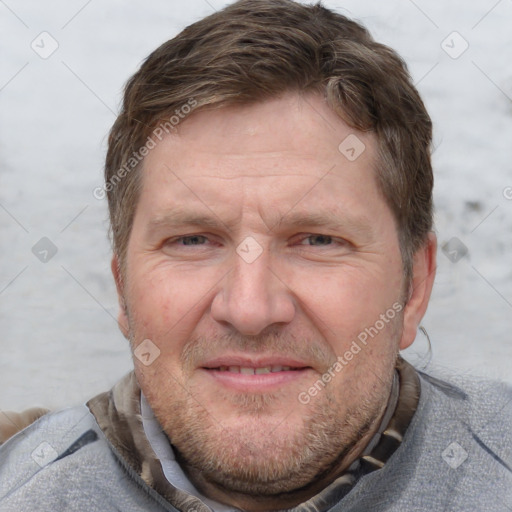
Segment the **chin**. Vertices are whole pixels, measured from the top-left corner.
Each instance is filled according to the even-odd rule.
[[[348,451],[352,449],[360,434],[360,427],[365,421],[354,420],[349,411],[350,422],[344,414],[333,414],[333,401],[327,396],[315,405],[298,411],[297,406],[280,400],[271,395],[251,395],[243,394],[231,399],[229,414],[220,414],[221,408],[215,408],[210,401],[207,409],[189,395],[184,402],[167,403],[163,408],[154,407],[154,411],[172,443],[181,465],[196,484],[205,481],[231,492],[254,496],[274,496],[295,491],[316,480],[318,476],[335,467]]]

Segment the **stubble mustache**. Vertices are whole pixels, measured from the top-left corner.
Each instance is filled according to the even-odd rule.
[[[333,350],[325,341],[321,341],[311,336],[298,336],[292,333],[282,333],[275,330],[252,336],[245,336],[239,333],[230,333],[206,336],[195,336],[185,345],[180,358],[181,365],[185,371],[192,372],[205,362],[226,354],[243,354],[250,357],[266,356],[264,357],[285,357],[300,361],[322,373],[336,361],[337,357]]]

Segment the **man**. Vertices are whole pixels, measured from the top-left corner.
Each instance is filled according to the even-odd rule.
[[[484,382],[452,384],[418,372],[398,355],[412,343],[428,304],[434,279],[436,242],[432,229],[431,121],[401,59],[390,49],[375,42],[363,27],[318,5],[304,6],[288,0],[243,0],[191,26],[152,53],[126,85],[123,108],[110,133],[105,175],[114,246],[112,265],[120,302],[119,324],[133,351],[134,371],[109,391],[90,400],[86,406],[46,415],[5,443],[0,450],[0,510],[178,511],[296,511],[512,510],[512,391],[504,386]]]

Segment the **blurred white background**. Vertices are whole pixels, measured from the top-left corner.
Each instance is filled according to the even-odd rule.
[[[0,409],[19,409],[37,404],[54,408],[80,403],[108,388],[131,367],[129,349],[116,324],[117,304],[109,267],[110,255],[106,203],[93,197],[93,189],[101,184],[107,132],[114,120],[125,81],[152,50],[191,23],[228,3],[220,0],[154,1],[88,0],[0,0],[0,252]],[[468,253],[455,263],[440,248],[435,291],[424,323],[432,342],[434,365],[461,374],[492,376],[512,382],[512,27],[512,0],[475,0],[471,2],[438,0],[326,0],[324,4],[364,23],[378,40],[393,47],[404,57],[435,123],[435,178],[436,224],[440,245],[451,240],[450,251],[464,244]],[[49,238],[58,251],[44,263],[31,250],[43,236]],[[422,335],[407,356],[423,365],[427,346]]]

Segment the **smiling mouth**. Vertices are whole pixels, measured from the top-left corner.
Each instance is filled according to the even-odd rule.
[[[263,354],[250,357],[246,354],[225,354],[203,362],[199,369],[214,386],[220,385],[224,389],[229,389],[237,393],[272,393],[282,389],[286,386],[298,385],[301,381],[304,385],[314,368],[305,361],[285,355],[277,354]]]
[[[272,366],[256,367],[232,366],[221,366],[213,368],[204,368],[207,370],[212,370],[222,372],[236,373],[248,375],[262,375],[266,374],[283,372],[304,370],[307,367],[296,367],[277,365],[270,365]]]

